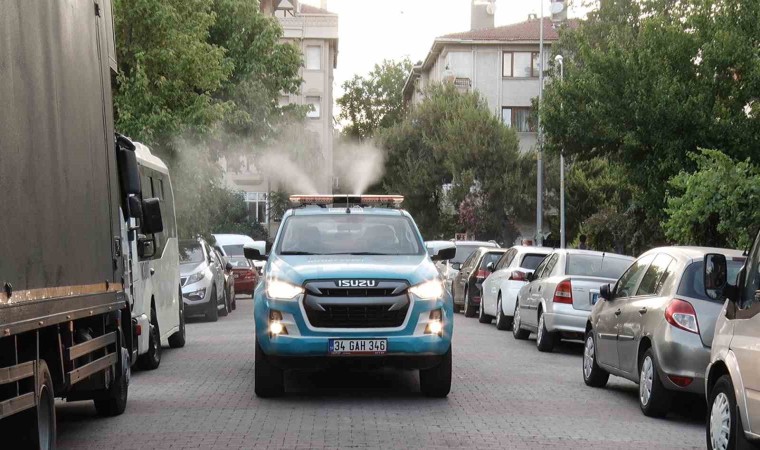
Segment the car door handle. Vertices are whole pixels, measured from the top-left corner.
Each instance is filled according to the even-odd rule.
[[[647,313],[647,308],[645,307],[641,307],[643,308],[639,309],[639,313],[642,315]]]
[[[619,316],[621,313],[621,309],[617,309],[614,314],[617,316]]]
[[[155,273],[155,269],[154,268],[150,268],[150,274],[152,277]]]
[[[539,286],[538,288],[538,292],[541,292],[542,290],[542,286]]]

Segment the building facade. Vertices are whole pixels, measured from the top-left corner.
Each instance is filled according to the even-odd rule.
[[[331,193],[333,184],[333,151],[334,131],[333,108],[333,71],[337,67],[338,47],[338,16],[324,9],[301,3],[297,0],[262,0],[259,5],[263,13],[276,17],[283,29],[283,41],[293,43],[300,48],[303,56],[303,64],[299,73],[303,81],[299,92],[295,94],[281,94],[280,107],[290,104],[311,105],[311,111],[307,113],[303,134],[309,148],[317,152],[323,168],[319,173],[311,174],[313,183],[320,192]],[[225,171],[225,181],[228,188],[244,193],[250,219],[267,225],[270,219],[269,208],[269,192],[278,188],[281,178],[270,177],[266,172],[248,164],[235,171]]]

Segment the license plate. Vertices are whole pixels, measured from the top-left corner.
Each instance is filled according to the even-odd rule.
[[[387,347],[387,339],[329,339],[329,349],[328,351],[330,355],[378,355],[386,353]]]
[[[599,297],[599,293],[590,293],[590,296],[591,304],[594,305],[597,303]]]

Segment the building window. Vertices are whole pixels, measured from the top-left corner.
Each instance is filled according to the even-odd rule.
[[[249,220],[264,224],[268,223],[268,196],[266,192],[245,192],[245,198],[248,215]]]
[[[532,108],[528,107],[502,107],[502,119],[505,125],[513,128],[518,132],[536,132],[531,116],[532,112]]]
[[[539,66],[539,52],[503,52],[503,77],[525,78],[538,77],[540,69]]]
[[[321,98],[317,96],[306,96],[306,104],[312,106],[311,110],[307,112],[307,117],[310,118],[317,119],[321,117]]]
[[[305,65],[307,70],[321,70],[322,49],[321,46],[307,46],[305,54]]]

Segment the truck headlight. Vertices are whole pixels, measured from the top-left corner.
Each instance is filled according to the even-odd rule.
[[[205,276],[205,273],[202,269],[201,271],[191,274],[187,279],[185,285],[189,285],[197,282],[202,280]]]
[[[439,298],[443,295],[444,291],[442,282],[438,279],[434,279],[412,286],[409,290],[410,292],[419,298],[424,299],[435,299]]]
[[[267,280],[266,294],[271,299],[289,300],[304,292],[303,288],[283,281],[275,280]]]

